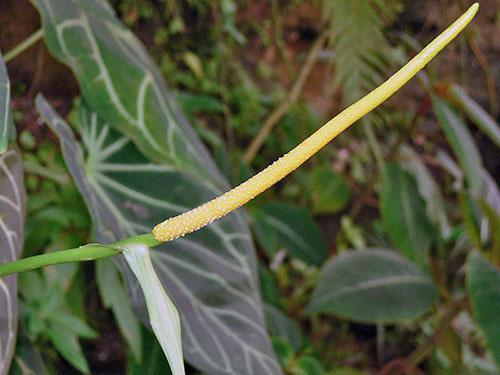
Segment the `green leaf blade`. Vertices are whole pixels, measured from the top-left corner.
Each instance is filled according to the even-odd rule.
[[[396,253],[390,251],[370,249],[362,251],[350,251],[337,256],[326,263],[321,272],[319,281],[313,293],[308,309],[313,313],[329,313],[352,320],[371,323],[385,323],[409,320],[417,318],[426,312],[434,302],[437,296],[437,291],[430,277]]]
[[[278,250],[283,249],[292,257],[300,259],[310,264],[316,265],[320,265],[326,258],[328,251],[326,240],[310,214],[304,209],[282,202],[270,202],[263,205],[254,212],[254,227],[257,233],[257,238],[270,257],[273,257]]]
[[[312,202],[314,214],[329,214],[336,213],[344,209],[351,199],[351,193],[348,185],[342,176],[333,172],[328,168],[315,168],[309,179],[309,184],[312,195]]]
[[[11,125],[10,96],[8,79],[1,55],[0,56],[0,245],[0,263],[12,262],[21,256],[24,238],[24,220],[26,208],[26,200],[21,156],[19,150],[14,147],[8,147]],[[13,356],[16,342],[18,313],[17,304],[17,296],[18,290],[17,281],[17,275],[10,275],[0,279],[0,374],[7,373]]]
[[[123,26],[107,3],[90,1],[67,2],[66,0],[33,1],[41,15],[47,46],[54,55],[72,69],[80,85],[83,97],[92,109],[116,130],[126,134],[149,159],[164,163],[182,165],[197,171],[202,176],[208,179],[217,171],[205,148],[196,136],[185,118],[180,112],[173,96],[165,85],[162,77],[145,48],[135,36]]]
[[[287,341],[292,349],[295,351],[299,350],[304,339],[300,329],[297,324],[278,308],[269,304],[265,304],[266,323],[272,337],[279,337]]]
[[[392,163],[386,165],[383,174],[383,184],[381,194],[381,212],[384,225],[391,239],[395,243],[405,256],[412,260],[425,264],[427,260],[427,253],[435,237],[434,231],[427,216],[425,204],[421,197],[416,183],[413,177],[397,165]]]
[[[86,359],[83,353],[77,337],[73,332],[57,324],[49,327],[47,331],[47,334],[54,346],[61,355],[78,370],[85,374],[89,374],[90,372]]]
[[[500,368],[500,269],[487,261],[478,251],[473,251],[469,256],[468,260],[467,285],[471,299],[474,318],[478,323],[486,338],[489,349],[498,367]]]
[[[481,194],[484,187],[482,174],[484,169],[480,153],[473,141],[473,138],[463,120],[451,106],[438,97],[433,96],[432,100],[435,114],[465,174],[466,181],[472,192],[477,195]]]

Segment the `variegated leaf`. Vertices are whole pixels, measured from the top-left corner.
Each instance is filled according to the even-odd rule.
[[[207,152],[178,108],[174,98],[165,85],[161,75],[142,44],[129,30],[124,27],[106,2],[97,0],[32,0],[40,12],[47,45],[52,53],[71,68],[80,84],[83,96],[91,109],[112,127],[127,134],[136,144],[141,151],[151,159],[192,169],[201,176],[213,181],[213,176],[218,174]]]
[[[0,155],[0,263],[7,263],[19,258],[22,250],[24,234],[25,195],[21,159],[17,149],[12,148]],[[16,338],[17,326],[17,275],[10,275],[0,278],[0,374],[6,374],[14,351]]]
[[[21,159],[18,151],[15,147],[7,148],[9,131],[12,126],[9,103],[9,85],[5,67],[0,55],[0,263],[10,262],[20,257],[23,244],[24,232],[25,194]],[[17,331],[17,275],[10,275],[0,279],[0,375],[7,374],[14,351]]]
[[[216,374],[279,374],[281,370],[275,358],[265,328],[262,306],[258,292],[254,251],[247,225],[242,214],[238,212],[212,224],[204,229],[160,246],[151,252],[152,261],[163,285],[171,296],[181,315],[184,353],[187,360],[205,373]],[[143,157],[129,140],[101,123],[95,113],[82,111],[81,128],[86,157],[67,125],[55,114],[46,101],[39,97],[37,101],[38,108],[60,139],[66,162],[88,205],[95,224],[95,238],[101,242],[111,242],[139,233],[148,232],[152,226],[163,218],[175,215],[212,198],[221,192],[218,188],[194,174],[163,165],[155,164]],[[147,315],[143,296],[135,279],[128,270],[127,275],[134,305],[144,319]]]

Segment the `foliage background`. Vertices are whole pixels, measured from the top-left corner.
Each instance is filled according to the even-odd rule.
[[[432,99],[419,80],[414,80],[380,110],[344,134],[301,169],[247,207],[259,252],[262,291],[267,308],[288,316],[287,340],[276,339],[274,344],[285,368],[290,372],[312,368],[321,371],[346,369],[395,371],[411,362],[428,340],[436,338],[438,349],[411,364],[411,371],[468,366],[465,351],[479,361],[485,354],[483,337],[464,314],[452,326],[433,327],[442,312],[440,305],[415,323],[386,325],[364,324],[327,315],[308,317],[307,306],[324,260],[353,248],[400,248],[404,255],[420,264],[428,262],[425,253],[431,249],[431,273],[439,282],[441,305],[447,305],[444,296],[464,289],[463,263],[475,240],[452,175],[444,166],[442,155],[455,152],[434,115]],[[329,118],[372,88],[412,54],[416,43],[424,44],[460,14],[468,1],[277,1],[189,1],[115,0],[111,3],[125,24],[132,29],[152,53],[170,87],[176,90],[184,112],[209,148],[221,170],[233,186],[290,149]],[[64,166],[55,137],[41,123],[32,101],[37,92],[43,92],[61,114],[70,116],[79,89],[70,71],[52,58],[40,42],[7,66],[12,84],[14,116],[23,153],[29,199],[24,256],[86,243],[90,234],[90,222],[86,209]],[[500,30],[498,1],[484,0],[474,25],[457,41],[446,49],[427,71],[435,92],[447,101],[452,83],[456,83],[498,121],[499,108]],[[112,318],[98,296],[93,265],[61,267],[57,277],[65,281],[58,297],[93,328],[84,332],[83,351],[93,373],[123,372],[131,356]],[[390,205],[401,185],[391,190],[387,181],[404,180],[412,194],[413,177],[398,167],[415,159],[423,162],[440,188],[447,218],[437,219],[437,225],[448,242],[434,247],[434,238],[420,201],[412,212],[421,212],[416,242],[408,244],[403,239],[412,237],[387,228],[390,217],[399,209]],[[39,16],[29,2],[8,0],[0,2],[0,49],[6,52],[39,28]],[[491,176],[499,176],[498,146],[467,120],[484,165]],[[30,321],[39,307],[27,287],[47,282],[28,275],[20,279],[27,331],[33,332]],[[47,344],[48,336],[42,330],[34,340],[48,366],[63,371],[71,367]],[[272,129],[254,158],[247,151],[263,125],[271,123]],[[315,46],[317,53],[307,72],[307,63]],[[434,254],[437,247],[447,255]]]

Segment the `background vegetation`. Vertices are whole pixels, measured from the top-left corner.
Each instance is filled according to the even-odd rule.
[[[500,15],[497,1],[483,1],[475,23],[422,74],[380,109],[343,134],[298,171],[248,205],[247,214],[256,248],[261,291],[268,331],[281,366],[288,374],[427,373],[495,373],[500,365],[499,298],[500,272],[500,196],[497,185],[500,168],[498,114]],[[332,0],[328,1],[274,0],[243,1],[223,0],[114,0],[110,2],[120,19],[146,46],[199,137],[207,145],[218,168],[232,186],[239,183],[292,148],[326,120],[377,85],[469,6],[467,1]],[[119,274],[102,271],[111,264],[71,264],[19,275],[20,333],[12,373],[22,372],[26,364],[36,372],[90,371],[94,373],[158,373],[165,370],[164,358],[153,336],[134,318]],[[80,91],[72,73],[39,42],[6,65],[12,84],[12,104],[23,161],[28,196],[24,256],[73,247],[93,241],[92,220],[62,157],[57,137],[43,125],[34,105],[34,96],[40,91],[73,126],[82,119]],[[1,1],[0,6],[0,49],[4,54],[40,27],[39,15],[28,1]],[[82,131],[81,138],[87,146],[98,142]]]

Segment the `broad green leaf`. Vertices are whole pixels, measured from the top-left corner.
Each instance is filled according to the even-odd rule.
[[[23,178],[22,163],[19,152],[14,147],[0,155],[0,245],[0,263],[5,263],[13,261],[20,257],[23,245],[24,231],[24,218],[26,203]],[[18,313],[17,308],[17,275],[14,274],[0,278],[0,374],[7,373],[14,351],[16,338]]]
[[[467,275],[467,285],[469,293],[471,297],[473,315],[484,334],[490,351],[495,361],[500,369],[500,268],[495,266],[487,261],[478,251],[473,251],[469,256],[467,264],[468,268]]]
[[[287,203],[275,202],[271,202],[263,205],[252,212],[257,240],[266,251],[271,258],[277,251],[283,249],[292,257],[301,259],[310,264],[319,265],[325,260],[328,251],[326,241],[320,230],[307,210],[292,205]]]
[[[500,127],[495,121],[480,105],[470,98],[460,86],[453,84],[450,91],[452,98],[460,108],[464,110],[477,127],[495,143],[497,147],[500,147]]]
[[[7,149],[9,141],[13,134],[14,130],[13,124],[11,116],[10,105],[10,84],[7,73],[5,65],[2,58],[0,53],[0,155],[4,153]]]
[[[51,53],[71,68],[79,83],[83,97],[91,109],[95,112],[114,129],[127,134],[142,152],[153,160],[179,166],[195,171],[198,175],[210,180],[215,173],[215,168],[205,148],[198,139],[185,118],[179,110],[172,94],[165,85],[162,77],[145,48],[133,34],[123,26],[111,7],[105,1],[85,0],[72,1],[62,0],[31,0],[40,12],[46,42]]]
[[[466,125],[455,109],[438,97],[432,96],[434,111],[441,126],[460,164],[465,175],[466,182],[472,193],[479,195],[483,190],[483,177],[482,173],[484,169],[481,156]]]
[[[362,251],[349,251],[333,258],[324,265],[317,285],[313,293],[309,306],[309,311],[313,313],[329,313],[355,321],[374,323],[387,323],[414,319],[420,316],[430,309],[437,297],[437,291],[431,278],[410,262],[393,251],[369,249]]]
[[[142,358],[142,346],[141,327],[139,321],[135,316],[128,301],[126,286],[122,283],[119,271],[113,262],[108,259],[103,259],[96,262],[96,279],[99,293],[103,302],[104,306],[111,309],[115,318],[119,329],[131,350],[134,356],[136,361],[141,362]]]
[[[272,337],[280,337],[287,341],[294,351],[298,351],[302,345],[303,337],[298,325],[283,312],[278,308],[269,304],[265,304],[264,308],[266,319],[268,329]]]
[[[19,152],[15,147],[7,148],[8,136],[6,130],[11,126],[10,122],[9,91],[8,80],[2,59],[0,55],[0,245],[0,263],[5,263],[13,261],[20,257],[23,248],[24,232],[24,219],[26,204],[21,156]],[[18,315],[17,304],[17,275],[10,275],[0,279],[0,375],[8,373],[15,347]]]
[[[327,168],[315,168],[309,177],[309,186],[311,193],[312,204],[314,213],[319,214],[329,214],[338,212],[345,208],[351,199],[351,195],[349,186],[341,175],[335,173]]]
[[[273,354],[265,328],[262,305],[259,297],[255,255],[250,236],[243,215],[238,212],[212,224],[202,230],[155,248],[150,254],[157,274],[182,316],[183,348],[186,360],[206,373],[213,374],[237,373],[246,374],[273,374],[282,373]],[[95,113],[81,110],[81,135],[87,158],[68,127],[43,98],[39,97],[37,101],[38,108],[60,140],[65,160],[89,208],[93,220],[96,242],[109,243],[135,234],[148,232],[152,226],[163,219],[185,211],[220,194],[220,190],[191,174],[167,166],[155,164],[144,158],[130,141],[100,122]],[[147,320],[145,303],[134,276],[124,267],[133,303],[143,320]],[[123,265],[123,259],[118,257],[119,262]]]
[[[425,263],[427,259],[427,253],[434,238],[434,232],[426,213],[426,206],[418,191],[418,187],[414,178],[408,173],[395,164],[390,163],[385,166],[383,173],[383,181],[381,195],[381,213],[384,226],[392,240],[407,258],[421,263]]]
[[[444,200],[438,185],[433,176],[427,167],[422,161],[414,150],[409,147],[403,147],[403,153],[406,159],[403,163],[404,167],[414,175],[420,195],[425,201],[427,216],[433,224],[439,227],[441,235],[444,239],[447,239],[451,232],[451,227],[448,219]]]
[[[142,245],[130,246],[123,250],[124,256],[133,273],[137,278],[145,298],[151,326],[168,360],[173,375],[185,375],[182,347],[180,318],[176,308],[166,292],[153,267],[149,252],[149,248]]]

